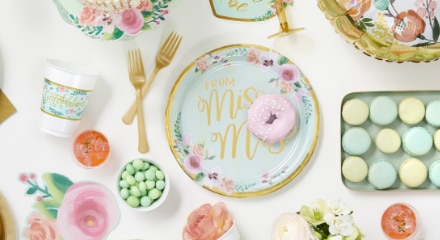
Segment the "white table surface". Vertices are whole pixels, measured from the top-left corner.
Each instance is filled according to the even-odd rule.
[[[252,23],[229,21],[213,17],[208,0],[183,0],[171,10],[169,17],[158,30],[145,32],[129,42],[95,40],[88,37],[62,20],[51,0],[29,1],[11,1],[1,0],[0,17],[0,86],[19,111],[0,125],[0,190],[11,205],[17,231],[17,239],[21,239],[24,225],[34,199],[24,194],[27,187],[17,180],[19,172],[57,172],[76,180],[89,180],[102,182],[115,192],[115,173],[123,163],[137,157],[145,157],[160,161],[171,177],[171,193],[162,207],[150,213],[138,213],[121,206],[122,216],[120,223],[107,239],[115,240],[132,238],[151,239],[180,239],[183,227],[190,212],[204,203],[225,202],[236,220],[242,239],[270,239],[272,223],[280,213],[297,211],[302,204],[307,204],[317,198],[340,198],[353,208],[355,221],[370,240],[384,239],[380,229],[380,216],[386,207],[396,202],[404,201],[414,206],[420,213],[423,223],[424,240],[440,239],[438,224],[440,191],[399,191],[357,192],[349,190],[342,184],[340,172],[340,103],[346,94],[357,91],[402,90],[436,90],[439,85],[438,72],[440,62],[399,64],[380,61],[365,55],[346,42],[335,31],[313,0],[297,0],[294,7],[287,11],[290,26],[305,27],[306,30],[288,37],[269,40],[265,37],[279,30],[276,18],[264,22]],[[172,85],[184,68],[197,57],[210,50],[233,43],[249,43],[262,45],[277,50],[294,61],[308,78],[318,98],[321,121],[318,143],[313,155],[305,169],[291,182],[279,190],[264,196],[249,198],[229,198],[211,192],[199,186],[188,177],[178,165],[171,152],[166,138],[164,122],[166,104]],[[97,170],[86,170],[75,164],[70,151],[70,139],[57,138],[43,133],[38,128],[44,61],[47,57],[81,62],[99,71],[101,76],[91,97],[79,130],[96,129],[106,134],[112,146],[112,155],[109,164]],[[173,30],[184,36],[180,49],[171,65],[160,72],[148,96],[144,99],[148,136],[150,140],[151,151],[146,154],[137,153],[137,133],[136,124],[125,126],[120,119],[134,98],[134,90],[127,77],[126,66],[126,49],[140,46],[147,70],[151,71],[154,65],[154,56],[163,39]]]

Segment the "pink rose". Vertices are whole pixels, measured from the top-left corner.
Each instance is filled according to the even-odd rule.
[[[202,156],[198,155],[190,154],[184,159],[184,165],[186,169],[189,173],[196,174],[200,173],[202,169],[202,165],[204,160]]]
[[[105,187],[99,184],[90,182],[80,182],[72,185],[66,192],[61,206],[58,211],[56,224],[61,234],[65,240],[77,240],[75,239],[88,240],[105,239],[108,233],[119,223],[120,213],[116,200],[110,191]]]
[[[209,67],[209,63],[206,58],[204,58],[196,60],[195,64],[196,64],[197,69],[201,70],[199,71],[203,71],[205,70]]]
[[[117,24],[118,28],[128,34],[132,34],[133,35],[139,32],[142,28],[144,24],[144,19],[142,14],[140,10],[138,9],[130,9],[123,12],[119,15],[119,20]]]
[[[226,206],[223,202],[219,202],[212,206],[207,203],[192,211],[188,218],[182,234],[184,240],[215,240],[222,236],[226,232],[230,229],[233,224],[233,219],[229,212],[227,211]]]
[[[138,9],[142,11],[151,11],[153,7],[153,5],[151,1],[152,0],[144,0],[137,6],[137,10]]]
[[[220,186],[220,190],[228,194],[232,193],[234,185],[234,181],[232,179],[224,178],[223,178]]]
[[[94,26],[97,18],[101,13],[98,10],[86,7],[84,7],[80,13],[79,16],[79,23],[83,25],[90,26]]]
[[[259,56],[260,56],[259,52],[255,49],[251,49],[248,54],[247,57],[247,61],[252,63],[257,64],[259,63]]]
[[[197,144],[192,147],[192,151],[195,155],[202,156],[203,156],[204,152],[204,149],[202,145],[198,144]]]
[[[284,64],[280,66],[279,75],[282,80],[289,82],[293,82],[297,81],[300,77],[300,70],[295,65],[291,64]]]
[[[54,219],[50,219],[42,215],[38,212],[32,212],[29,218],[28,219],[28,226],[25,230],[24,235],[30,240],[44,240],[48,239],[55,240],[59,240],[62,238],[61,237],[56,229],[56,223]]]

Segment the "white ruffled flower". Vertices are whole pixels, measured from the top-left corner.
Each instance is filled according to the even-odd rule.
[[[316,238],[314,238],[309,225],[300,215],[293,213],[284,213],[277,218],[274,223],[272,231],[272,240],[312,240]]]
[[[329,213],[324,216],[324,219],[329,226],[329,231],[331,235],[334,235],[349,236],[354,233],[353,232],[353,219],[351,215],[343,215],[337,216]]]
[[[329,200],[328,203],[328,205],[334,215],[349,215],[352,211],[347,204],[340,200]]]

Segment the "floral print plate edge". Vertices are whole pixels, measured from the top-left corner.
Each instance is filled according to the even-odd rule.
[[[240,21],[247,22],[255,22],[264,21],[270,19],[275,16],[275,0],[253,0],[231,1],[214,0],[210,0],[211,9],[214,15],[219,18],[230,20]],[[284,7],[291,6],[293,5],[293,0],[283,0]]]
[[[428,62],[440,58],[439,46],[440,26],[438,19],[440,12],[440,8],[437,7],[437,0],[409,0],[405,1],[401,0],[318,0],[318,5],[323,12],[334,27],[349,43],[353,43],[357,48],[362,50],[368,55],[376,57],[378,59],[396,62],[404,62],[408,61],[417,62]]]
[[[157,29],[166,19],[171,7],[178,0],[142,0],[139,6],[119,13],[110,13],[86,7],[81,4],[81,0],[53,0],[61,16],[67,23],[72,25],[89,37],[94,39],[109,40],[130,40],[142,32]]]
[[[226,46],[212,51],[199,57],[184,70],[174,85],[168,101],[166,113],[166,123],[168,142],[179,165],[190,178],[205,188],[218,194],[233,197],[249,197],[267,194],[284,186],[298,175],[310,159],[316,144],[319,127],[319,115],[316,97],[310,83],[295,64],[284,56],[263,46],[240,44]],[[275,144],[266,144],[248,131],[246,126],[247,110],[258,95],[274,93],[285,95],[296,108],[298,121],[295,130],[285,139]]]

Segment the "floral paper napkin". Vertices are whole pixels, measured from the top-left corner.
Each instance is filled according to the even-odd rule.
[[[16,109],[10,101],[6,96],[0,88],[0,123],[1,123],[5,120],[11,115],[16,112]]]

